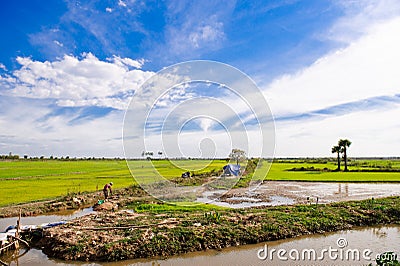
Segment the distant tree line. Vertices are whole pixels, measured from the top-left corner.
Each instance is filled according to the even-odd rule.
[[[14,155],[10,153],[9,155],[0,155],[0,159],[3,160],[17,160],[19,159],[19,155]]]
[[[25,160],[50,160],[69,161],[92,160],[125,160],[125,158],[113,157],[115,158],[95,157],[79,157],[81,158],[66,156],[57,157],[53,156],[48,157],[42,156],[37,156],[31,157],[25,154],[22,158],[18,155],[14,155],[10,153],[11,154],[5,155],[0,155],[0,160],[19,160],[23,158]]]

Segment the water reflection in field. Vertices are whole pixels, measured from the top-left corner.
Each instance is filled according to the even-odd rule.
[[[328,203],[342,201],[357,200],[393,196],[400,196],[400,183],[348,183],[326,182],[312,182],[280,181],[269,181],[263,183],[255,189],[250,191],[246,188],[233,189],[228,191],[216,190],[205,190],[197,200],[199,202],[215,204],[221,206],[235,208],[241,208],[263,206],[270,206],[315,203]]]

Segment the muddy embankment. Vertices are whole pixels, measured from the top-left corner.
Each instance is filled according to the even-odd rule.
[[[24,217],[55,213],[67,210],[73,210],[91,206],[95,204],[99,200],[104,198],[102,190],[97,192],[91,192],[69,195],[51,200],[35,202],[3,207],[0,208],[0,218],[15,217],[19,215],[20,211],[22,216]],[[144,191],[138,187],[131,187],[127,188],[114,190],[114,200],[120,207],[127,202],[134,200],[132,198],[145,196],[146,195]]]
[[[184,253],[209,249],[220,249],[225,247],[256,243],[310,234],[328,232],[351,228],[355,226],[365,226],[400,223],[400,197],[391,197],[387,198],[374,199],[326,204],[309,204],[290,206],[265,207],[246,209],[230,209],[208,212],[195,211],[187,212],[174,212],[159,214],[149,212],[140,214],[126,211],[94,213],[71,221],[65,225],[45,230],[43,237],[37,244],[48,256],[68,260],[97,261],[112,261],[137,258],[164,257]]]

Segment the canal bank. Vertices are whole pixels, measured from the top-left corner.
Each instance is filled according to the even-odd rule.
[[[400,224],[400,197],[389,197],[387,198],[343,202],[320,205],[314,204],[307,204],[291,206],[280,206],[243,209],[220,209],[208,212],[192,210],[188,211],[154,212],[147,203],[147,211],[141,213],[124,211],[104,213],[95,213],[73,220],[66,225],[46,230],[42,239],[37,245],[50,257],[66,260],[95,261],[114,261],[141,258],[167,257],[185,253],[211,249],[218,250],[225,248],[308,235],[351,229],[360,226],[372,226],[386,224]],[[134,208],[143,210],[138,203]],[[163,206],[162,202],[153,206]]]
[[[211,250],[194,252],[165,258],[156,257],[148,259],[136,259],[113,262],[94,262],[66,261],[50,258],[40,250],[36,249],[32,249],[25,255],[17,259],[12,259],[11,256],[3,259],[11,266],[22,265],[39,266],[81,266],[85,265],[98,266],[133,266],[174,265],[178,266],[191,265],[207,266],[210,265],[227,265],[231,266],[254,265],[275,265],[279,266],[300,265],[370,265],[368,264],[376,265],[375,260],[376,257],[389,251],[393,251],[399,259],[400,253],[400,225],[391,225],[387,226],[356,227],[351,230],[345,230],[329,233],[300,236],[295,238],[279,240],[226,248],[219,250]],[[266,246],[270,254],[266,258],[259,258],[260,250],[265,250]],[[327,252],[321,257],[322,250],[330,248],[338,250],[330,256]],[[315,259],[311,252],[310,260],[307,256],[303,260],[302,253],[306,256],[310,253],[305,253],[306,250],[311,251],[315,251]],[[276,255],[278,250],[283,250],[287,253],[280,258]],[[365,250],[372,251],[366,256],[362,256]],[[270,255],[272,250],[276,250],[272,256]],[[298,251],[300,256],[296,257],[296,251]],[[289,251],[293,256],[289,258]],[[341,252],[344,256],[340,257]]]

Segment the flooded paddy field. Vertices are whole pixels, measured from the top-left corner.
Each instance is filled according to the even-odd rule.
[[[238,208],[285,205],[313,203],[327,203],[344,201],[359,200],[384,197],[393,196],[400,196],[400,183],[349,183],[327,182],[309,182],[287,181],[266,181],[254,189],[250,190],[246,188],[242,188],[232,189],[228,191],[224,190],[205,190],[197,200],[199,202],[210,203],[225,207]]]

